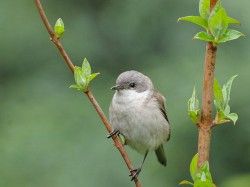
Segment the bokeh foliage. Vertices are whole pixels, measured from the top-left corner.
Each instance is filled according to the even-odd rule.
[[[51,186],[55,187],[102,186],[133,186],[129,179],[127,170],[120,156],[114,148],[111,141],[106,139],[106,131],[88,99],[68,87],[74,81],[73,77],[53,44],[49,42],[49,37],[37,12],[34,2],[26,0],[19,1],[15,0],[11,1],[4,0],[0,2],[0,60],[0,171],[0,186],[12,187],[16,186],[37,187]],[[192,157],[197,150],[197,132],[196,127],[192,125],[186,111],[186,102],[190,96],[193,86],[196,85],[196,94],[201,98],[202,81],[205,46],[203,42],[191,40],[193,33],[198,32],[199,28],[187,23],[175,23],[179,17],[192,14],[197,10],[198,1],[181,0],[177,1],[151,0],[138,1],[130,0],[122,1],[114,0],[54,1],[43,0],[42,3],[50,21],[54,24],[58,17],[62,18],[67,28],[61,40],[74,65],[81,66],[83,59],[87,57],[94,72],[101,72],[100,77],[91,83],[90,88],[107,115],[108,107],[113,94],[109,87],[114,85],[116,77],[124,70],[135,69],[142,72],[151,77],[157,89],[167,97],[167,111],[172,127],[172,140],[165,145],[167,151],[168,163],[167,168],[162,167],[156,162],[155,154],[150,154],[143,171],[140,176],[143,186],[176,186],[181,179],[189,177],[189,164]],[[250,157],[249,98],[249,54],[250,48],[248,35],[250,30],[249,23],[249,1],[243,0],[236,4],[229,1],[223,1],[223,5],[231,16],[241,21],[242,25],[240,29],[247,37],[219,46],[217,56],[216,79],[220,82],[225,82],[230,76],[235,74],[239,75],[233,86],[230,103],[230,108],[240,116],[236,126],[230,125],[216,127],[212,134],[210,169],[213,174],[213,180],[218,186],[225,187],[234,182],[243,187],[248,185],[250,169]],[[140,163],[142,155],[128,149],[129,154],[135,166]]]

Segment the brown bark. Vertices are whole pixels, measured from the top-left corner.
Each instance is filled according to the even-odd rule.
[[[198,148],[198,168],[200,168],[204,162],[208,161],[209,159],[210,146],[211,138],[211,129],[213,125],[212,115],[213,95],[213,86],[215,69],[216,57],[216,52],[217,48],[210,42],[208,42],[206,46],[205,62],[204,67],[203,93],[202,100],[202,106],[200,119],[199,124]],[[210,11],[213,9],[217,1],[218,0],[211,0],[210,3]]]

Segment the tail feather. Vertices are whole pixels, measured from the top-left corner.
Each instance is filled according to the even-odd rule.
[[[157,158],[160,163],[165,166],[167,165],[167,161],[163,145],[161,144],[155,151]]]

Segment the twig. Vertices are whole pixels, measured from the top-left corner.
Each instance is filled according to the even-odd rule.
[[[51,26],[46,16],[42,6],[39,0],[35,0],[36,5],[38,9],[39,13],[46,28],[50,36],[50,40],[53,41],[53,42],[57,47],[65,61],[72,72],[73,74],[74,70],[74,66],[67,54],[65,50],[63,48],[59,40],[56,35],[55,35]]]
[[[212,106],[213,102],[212,98],[213,94],[213,88],[214,74],[216,59],[216,52],[217,48],[210,42],[208,42],[206,48],[205,62],[204,69],[203,91],[202,102],[202,107],[200,121],[199,127],[198,148],[198,168],[200,168],[204,162],[208,161],[209,159],[210,146],[211,138],[211,127],[213,126],[212,113]],[[212,10],[217,1],[218,0],[211,0],[210,3],[210,11]]]
[[[54,33],[51,27],[47,18],[40,2],[40,0],[35,0],[36,5],[38,9],[39,13],[41,17],[50,36],[50,38],[57,47],[58,49],[72,73],[74,73],[74,66],[63,47],[56,35]],[[91,92],[88,89],[83,92],[86,94],[93,106],[96,110],[100,117],[108,132],[110,133],[112,132],[112,128],[109,123],[106,117],[98,103],[95,99]],[[122,144],[119,140],[117,136],[112,136],[112,139],[116,148],[117,148],[124,160],[128,168],[131,172],[133,174],[134,174],[133,167],[131,161],[130,161],[126,152]],[[141,184],[139,180],[137,179],[134,180],[136,187],[141,187]]]

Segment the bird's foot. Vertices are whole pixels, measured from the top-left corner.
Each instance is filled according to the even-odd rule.
[[[129,176],[133,177],[131,179],[131,181],[136,180],[137,180],[138,176],[141,171],[141,167],[139,167],[139,168],[131,170],[130,169],[131,174]]]
[[[120,134],[119,130],[114,130],[106,137],[109,138],[110,138],[114,136],[118,136]]]

